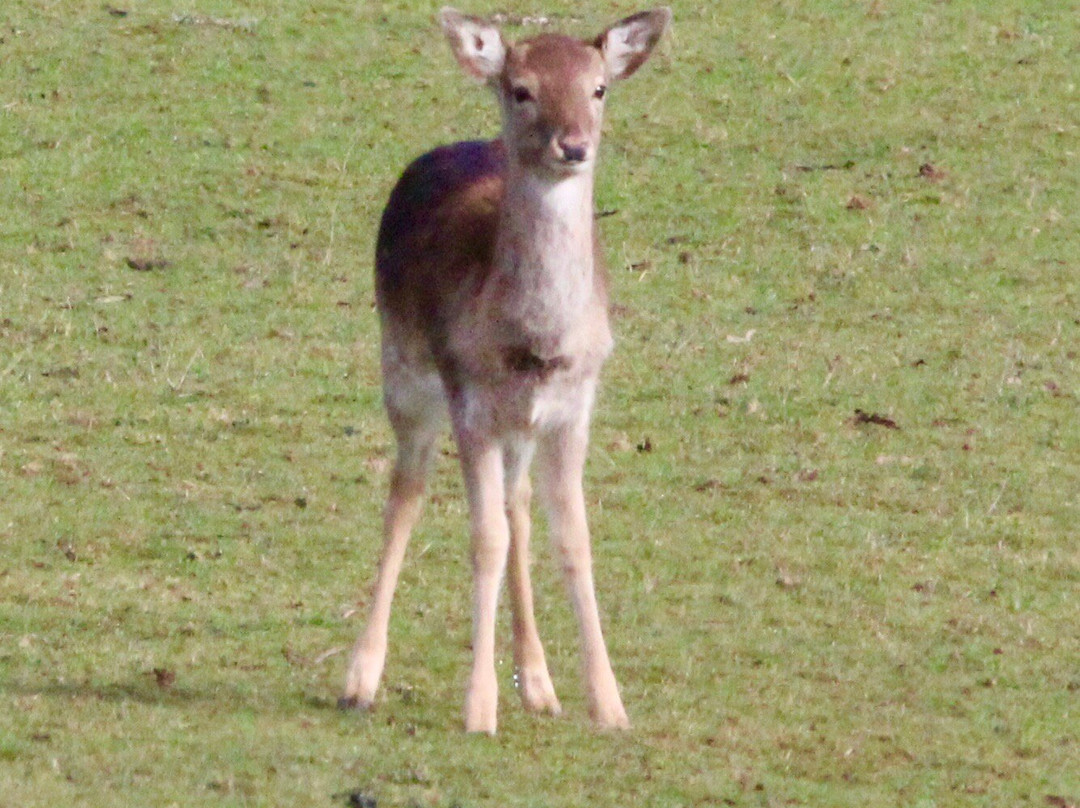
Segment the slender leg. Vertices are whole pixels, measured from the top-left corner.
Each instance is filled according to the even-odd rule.
[[[629,722],[620,697],[603,638],[593,583],[590,541],[586,518],[582,480],[587,440],[585,425],[545,432],[538,442],[538,477],[541,495],[548,510],[551,534],[579,624],[585,682],[591,717],[597,726],[607,728],[629,728]]]
[[[354,648],[348,668],[344,693],[338,702],[341,708],[371,709],[374,701],[386,658],[388,627],[392,600],[410,534],[419,516],[426,475],[431,462],[438,433],[437,425],[405,421],[399,418],[394,421],[398,439],[398,453],[391,480],[390,491],[384,514],[384,542],[368,621]]]
[[[503,451],[497,442],[485,436],[472,435],[458,431],[458,443],[470,505],[472,562],[474,580],[472,644],[473,652],[473,665],[465,700],[464,719],[466,731],[494,733],[496,729],[497,685],[495,666],[495,635],[496,613],[500,585],[506,564],[509,541],[509,530],[504,507]]]
[[[506,507],[510,532],[510,544],[508,566],[508,583],[513,619],[514,661],[518,687],[523,705],[531,712],[548,712],[559,715],[561,707],[554,691],[535,621],[530,573],[529,545],[531,528],[530,510],[531,496],[528,468],[534,448],[532,444],[512,444],[507,447],[504,458],[504,475],[506,482]]]

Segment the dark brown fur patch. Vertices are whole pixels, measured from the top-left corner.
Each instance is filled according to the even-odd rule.
[[[570,361],[566,356],[556,356],[549,359],[545,359],[535,354],[527,346],[517,346],[506,349],[504,356],[507,368],[518,373],[535,375],[541,378],[546,378],[556,371],[569,367]]]

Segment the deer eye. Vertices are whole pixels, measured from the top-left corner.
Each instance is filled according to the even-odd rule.
[[[597,86],[593,94],[595,99],[601,100],[605,97],[607,89],[606,85],[601,84]]]
[[[525,87],[520,86],[512,88],[511,93],[513,98],[517,103],[522,104],[529,102],[533,100],[533,94]]]

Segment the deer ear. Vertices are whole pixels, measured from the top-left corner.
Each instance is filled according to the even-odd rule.
[[[629,77],[648,59],[654,47],[666,29],[672,18],[671,8],[663,7],[633,15],[615,24],[602,33],[593,43],[603,53],[609,80],[619,80]]]
[[[463,15],[451,7],[444,7],[439,14],[439,21],[457,60],[467,73],[478,80],[490,81],[501,74],[506,59],[506,46],[497,27],[478,18]]]

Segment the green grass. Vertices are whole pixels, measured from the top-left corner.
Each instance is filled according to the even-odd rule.
[[[660,57],[613,95],[597,200],[613,275],[618,343],[596,411],[588,479],[600,595],[613,660],[635,729],[615,736],[590,730],[578,681],[575,629],[546,546],[536,543],[539,621],[566,715],[556,721],[525,716],[514,698],[504,622],[500,732],[495,739],[463,736],[459,716],[468,661],[468,569],[464,504],[454,461],[443,458],[399,590],[383,699],[372,716],[341,715],[333,707],[373,574],[391,437],[381,411],[370,269],[374,229],[388,190],[409,158],[437,142],[494,133],[495,105],[459,73],[432,24],[436,3],[134,3],[120,17],[99,2],[8,0],[0,9],[0,591],[0,806],[335,805],[362,793],[382,806],[1075,805],[1080,799],[1080,256],[1077,94],[1080,18],[1074,2],[674,2],[676,26]],[[470,11],[548,12],[571,30],[589,34],[633,7],[552,2],[540,7],[481,4]]]

